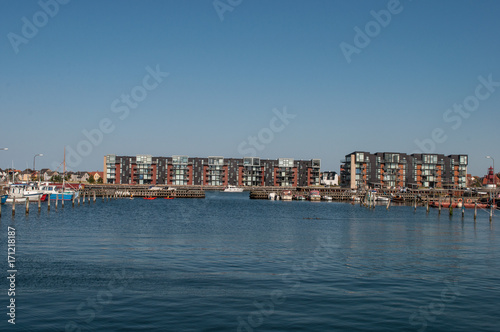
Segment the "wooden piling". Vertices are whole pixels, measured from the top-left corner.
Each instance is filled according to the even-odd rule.
[[[49,193],[48,198],[48,211],[50,211],[51,204],[50,195]]]
[[[93,203],[97,202],[96,201],[96,193],[94,190],[93,195]]]
[[[56,194],[55,207],[56,211],[58,207],[58,195],[60,194]]]
[[[85,205],[86,194],[84,191],[83,194],[82,205]]]
[[[1,219],[1,214],[2,210],[1,212],[2,208],[1,210],[1,203],[0,206],[0,217]]]
[[[428,214],[430,210],[429,203],[429,196],[426,201],[426,211]]]
[[[387,203],[386,209],[389,210],[390,208],[391,203],[391,199],[389,199]]]
[[[38,212],[41,212],[41,195],[39,195],[38,198]]]
[[[29,201],[28,197],[26,197],[25,206],[25,212],[28,216],[29,212]]]
[[[12,211],[12,216],[16,215],[15,214],[15,209],[16,203],[15,205],[16,198],[17,197],[13,196]]]
[[[441,214],[441,207],[442,209],[441,202],[441,196],[439,196],[438,209],[438,214]]]
[[[474,211],[474,221],[476,221],[477,215],[477,201],[475,202]]]
[[[62,194],[61,201],[61,208],[64,208],[65,202],[64,198],[64,194]]]
[[[462,218],[464,218],[465,214],[465,201],[466,203],[465,199],[465,196],[462,196]]]
[[[73,193],[72,196],[72,206],[74,209],[75,205],[75,193]]]

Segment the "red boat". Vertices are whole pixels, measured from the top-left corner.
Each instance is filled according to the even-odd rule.
[[[164,199],[174,199],[174,197],[164,197]]]
[[[153,200],[157,198],[155,197],[144,197],[143,199],[149,200]]]

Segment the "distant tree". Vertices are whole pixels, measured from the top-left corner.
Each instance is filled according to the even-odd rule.
[[[103,179],[101,178],[100,177],[97,181],[97,183],[102,184],[103,184]]]
[[[90,176],[87,181],[88,183],[93,184],[95,183],[95,180],[93,176]]]
[[[71,175],[70,174],[66,174],[64,178],[65,181],[69,181],[71,179]]]
[[[57,183],[61,183],[63,180],[61,176],[59,175],[53,175],[50,179],[51,182]]]

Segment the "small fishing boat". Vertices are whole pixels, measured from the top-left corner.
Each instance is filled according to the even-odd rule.
[[[377,195],[375,198],[375,202],[376,201],[386,202],[392,200],[389,197]]]
[[[8,197],[8,195],[4,195],[0,196],[0,204],[5,204]]]
[[[169,199],[170,200],[175,198],[173,197],[169,197],[171,196],[167,197],[164,197],[164,199]]]
[[[285,201],[291,201],[293,197],[292,192],[290,190],[286,190],[281,193],[281,199]]]
[[[307,199],[302,195],[296,195],[295,198],[295,200],[304,201]]]
[[[334,199],[332,197],[328,196],[326,196],[326,195],[321,198],[325,201],[330,201],[330,202]]]
[[[26,184],[10,184],[9,187],[8,196],[5,202],[8,203],[13,203],[15,200],[15,203],[25,203],[27,198],[24,195]]]
[[[319,201],[321,200],[321,196],[318,190],[311,190],[309,194],[309,200],[312,201]]]
[[[275,194],[277,193],[272,192],[268,194],[268,199],[271,200],[279,200],[279,195]]]
[[[236,186],[232,185],[228,185],[222,192],[229,192],[233,193],[238,192],[243,192],[243,188],[240,188]]]
[[[142,199],[149,200],[153,200],[157,198],[155,197],[145,197]]]

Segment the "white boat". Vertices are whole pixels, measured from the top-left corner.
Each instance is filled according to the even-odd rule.
[[[375,201],[381,201],[386,202],[391,200],[390,198],[385,196],[381,196],[377,195],[375,198]]]
[[[42,198],[43,194],[44,195],[43,191],[39,188],[37,184],[33,184],[31,183],[26,185],[23,194],[24,198],[25,197],[30,201],[37,201]]]
[[[283,191],[281,195],[281,199],[284,201],[291,201],[293,197],[292,192],[289,190],[285,190],[287,191]]]
[[[225,192],[243,192],[243,188],[240,188],[236,186],[230,185],[229,185],[222,191]]]
[[[9,187],[8,192],[8,196],[6,200],[6,203],[13,203],[15,197],[15,202],[18,203],[24,203],[26,200],[26,196],[25,198],[24,193],[26,186],[26,184],[10,184]]]
[[[268,199],[271,200],[278,200],[279,198],[279,197],[276,193],[272,192],[268,194]]]
[[[332,197],[328,196],[323,196],[322,199],[326,201],[332,201],[333,200]]]
[[[321,200],[321,196],[318,190],[311,190],[309,193],[309,200],[312,201],[319,201]]]

